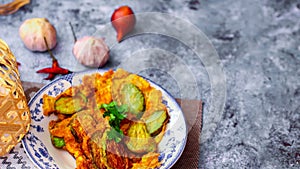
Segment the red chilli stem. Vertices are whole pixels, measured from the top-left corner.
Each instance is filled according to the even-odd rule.
[[[57,60],[54,56],[48,45],[46,38],[44,36],[44,41],[46,45],[48,53],[49,53],[53,61],[56,60]]]
[[[56,68],[44,68],[40,70],[37,71],[37,73],[43,73],[58,74],[67,74],[72,72],[67,69],[62,68],[58,67]]]
[[[60,67],[58,61],[57,60],[53,60],[52,63],[52,68],[55,68]]]

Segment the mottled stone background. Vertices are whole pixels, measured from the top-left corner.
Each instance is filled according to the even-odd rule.
[[[7,16],[0,16],[0,37],[6,41],[21,64],[20,69],[22,80],[46,83],[50,81],[43,81],[44,76],[34,72],[39,69],[51,65],[51,59],[47,53],[32,53],[25,48],[18,35],[18,28],[25,19],[36,17],[47,17],[57,30],[59,43],[53,51],[62,66],[77,71],[88,69],[78,64],[72,54],[73,36],[68,22],[72,22],[77,38],[87,35],[91,35],[110,21],[110,17],[114,9],[123,4],[131,6],[136,13],[145,12],[162,12],[171,14],[190,21],[205,33],[217,50],[226,76],[227,94],[225,109],[215,132],[206,142],[201,145],[201,157],[199,163],[199,168],[231,168],[235,169],[244,168],[282,169],[287,168],[295,169],[300,168],[300,17],[300,0],[177,0],[137,1],[115,1],[107,0],[103,1],[85,0],[76,1],[70,0],[58,1],[32,0],[31,4],[24,7],[17,13]],[[183,58],[197,79],[200,92],[198,98],[208,103],[210,96],[210,83],[204,66],[201,63],[188,59],[194,55],[190,49],[174,39],[157,35],[144,35],[130,38],[115,47],[111,52],[111,58],[105,68],[115,68],[127,57],[136,51],[149,48],[160,48],[171,52]],[[180,94],[175,81],[166,74],[158,70],[146,70],[140,74],[150,78],[160,84],[168,90],[177,98]],[[204,113],[208,110],[206,105]]]

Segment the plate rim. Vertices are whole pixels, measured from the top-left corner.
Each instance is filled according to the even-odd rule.
[[[106,72],[110,70],[116,71],[116,69],[109,69],[97,68],[99,69],[95,69],[85,70],[77,72],[73,72],[69,74],[61,76],[44,85],[44,86],[39,89],[29,101],[28,104],[29,109],[33,103],[40,95],[43,92],[47,89],[52,85],[59,82],[61,80],[65,80],[71,84],[72,86],[72,81],[65,79],[69,78],[73,79],[74,76],[78,74],[82,74],[101,73],[101,74]],[[178,103],[172,95],[164,88],[162,86],[147,78],[138,74],[137,75],[145,79],[149,82],[150,82],[150,85],[153,85],[159,88],[164,92],[166,93],[173,103],[180,111],[183,118],[183,122],[185,127],[185,134],[182,145],[179,150],[179,152],[173,160],[165,167],[168,169],[175,165],[178,160],[182,155],[186,146],[187,142],[188,133],[188,129],[185,115]],[[21,142],[24,148],[25,153],[27,156],[35,166],[41,169],[45,168],[39,164],[35,158],[33,158],[33,154],[28,150],[28,144],[25,144],[25,137],[21,140]]]

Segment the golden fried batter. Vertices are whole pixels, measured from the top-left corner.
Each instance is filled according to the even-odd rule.
[[[69,152],[76,160],[77,169],[143,169],[156,168],[160,166],[158,156],[157,147],[164,134],[168,120],[167,108],[162,102],[162,96],[161,92],[152,87],[149,82],[137,75],[129,73],[119,68],[116,72],[109,70],[102,75],[98,73],[83,76],[81,85],[72,87],[55,97],[43,95],[43,113],[47,116],[54,112],[58,117],[58,119],[49,123],[49,129],[51,138],[57,138],[65,144],[61,148]],[[112,127],[112,119],[116,118],[117,114],[111,114],[104,117],[105,109],[101,108],[101,104],[108,104],[115,100],[120,105],[124,104],[120,98],[120,93],[123,85],[128,83],[135,86],[142,94],[139,94],[146,102],[141,102],[144,107],[141,116],[132,113],[127,110],[126,118],[119,122],[119,130],[125,136],[119,143],[110,138]],[[72,106],[71,102],[75,103],[76,97],[80,106],[76,105]],[[156,130],[150,133],[148,129]],[[164,119],[155,119],[155,117],[159,118],[164,117]]]

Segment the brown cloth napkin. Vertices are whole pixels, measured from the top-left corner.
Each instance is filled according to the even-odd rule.
[[[202,101],[196,100],[175,99],[181,107],[182,110],[184,114],[188,127],[188,134],[186,146],[181,156],[171,169],[197,169],[200,155],[200,137],[202,122]]]
[[[186,146],[181,156],[171,169],[197,169],[198,167],[199,158],[200,154],[200,137],[202,122],[202,102],[198,100],[197,100],[176,99],[176,100],[181,107],[183,111],[187,124],[188,130],[188,134]],[[45,85],[40,83],[26,82],[22,82],[23,89],[24,89],[27,100],[29,101],[32,96],[42,87]]]

